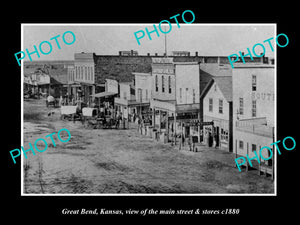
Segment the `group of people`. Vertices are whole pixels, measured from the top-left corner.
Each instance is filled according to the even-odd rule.
[[[133,121],[136,122],[137,120],[138,127],[139,128],[137,128],[139,132],[141,132],[142,135],[142,131],[143,127],[145,130],[145,134],[146,132],[146,128],[145,124],[150,124],[148,125],[152,124],[152,120],[148,117],[144,117],[146,116],[134,114],[133,117]]]

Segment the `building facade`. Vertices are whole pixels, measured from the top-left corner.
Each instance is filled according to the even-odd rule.
[[[233,70],[233,114],[234,112],[233,121],[233,129],[234,151],[237,155],[255,157],[255,150],[259,156],[259,151],[262,147],[267,146],[274,142],[275,108],[275,88],[274,84],[275,80],[275,76],[274,65],[269,65],[263,64],[257,65],[251,64],[237,65]],[[269,158],[269,152],[263,150],[262,154],[265,158]],[[272,164],[273,160],[269,160],[264,163],[269,165]],[[251,160],[255,163],[257,160]]]
[[[232,76],[216,76],[218,77],[213,77],[202,94],[200,98],[203,102],[203,121],[207,122],[211,121],[214,123],[213,126],[205,126],[201,132],[201,135],[203,135],[203,142],[208,145],[210,136],[215,139],[215,146],[230,152],[232,152],[233,148],[232,140],[233,136],[233,130],[232,126],[233,120],[232,116],[233,116],[232,90]]]
[[[134,89],[133,82],[120,82],[119,85],[119,97],[115,97],[114,99],[115,109],[119,114],[122,118],[128,119],[129,122],[133,122],[133,117],[137,110],[136,109],[136,104],[137,106],[135,93]]]
[[[69,101],[74,103],[77,101],[82,101],[86,103],[91,103],[94,99],[93,95],[95,94],[95,86],[96,88],[94,70],[95,70],[95,66],[93,58],[93,53],[87,53],[81,52],[83,53],[74,53],[74,63],[71,65],[67,65],[67,75],[68,79],[67,83],[68,89],[68,97]]]
[[[140,116],[141,117],[147,117],[151,116],[150,107],[150,98],[151,100],[153,95],[152,82],[152,74],[150,73],[133,73],[135,77],[135,90],[136,110],[136,114]]]
[[[150,101],[150,106],[152,113],[152,124],[153,128],[161,132],[162,136],[167,136],[167,139],[175,133],[176,128],[174,126],[177,124],[173,122],[170,128],[168,119],[170,116],[174,116],[175,112],[175,73],[174,66],[172,58],[153,58],[152,61],[152,98]]]
[[[172,58],[157,59],[153,58],[152,68],[153,90],[153,97],[149,104],[152,109],[153,115],[153,126],[158,129],[167,140],[174,139],[175,136],[179,135],[187,138],[191,136],[196,136],[199,141],[199,127],[189,122],[193,119],[199,119],[200,107],[199,96],[200,98],[200,71],[198,62],[178,62],[174,63]]]

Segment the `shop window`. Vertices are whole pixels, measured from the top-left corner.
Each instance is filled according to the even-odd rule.
[[[224,134],[224,141],[225,139],[228,143],[229,138],[228,131],[225,131]]]
[[[221,129],[221,140],[226,141],[224,142],[228,142],[228,131],[223,129],[222,127]]]
[[[252,144],[252,152],[256,151],[257,149],[256,150],[256,145],[254,144]]]

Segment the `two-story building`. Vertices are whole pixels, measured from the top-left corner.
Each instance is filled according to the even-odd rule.
[[[152,74],[150,73],[133,73],[135,77],[135,87],[136,107],[136,114],[140,116],[141,117],[149,117],[150,115],[150,100],[152,97],[153,92],[152,87]]]
[[[68,90],[69,98],[75,100],[81,99],[85,102],[90,102],[94,100],[95,88],[95,74],[94,76],[95,65],[93,57],[93,53],[85,53],[74,53],[74,65],[69,65],[67,69],[68,69]]]
[[[120,82],[119,85],[119,97],[115,97],[114,99],[115,109],[118,113],[119,112],[122,117],[123,118],[128,119],[130,123],[131,122],[133,121],[133,116],[136,112],[136,102],[135,91],[134,87],[133,82]]]
[[[173,122],[170,129],[169,124],[168,118],[175,115],[175,76],[174,69],[173,58],[152,58],[152,65],[151,63],[152,71],[152,98],[150,101],[150,106],[152,113],[152,124],[153,128],[163,133],[163,138],[166,134],[167,137],[176,133]]]
[[[172,58],[153,58],[152,64],[153,94],[150,104],[153,114],[153,126],[158,129],[161,133],[169,139],[179,134],[180,134],[186,137],[191,136],[197,136],[199,141],[199,127],[193,125],[189,122],[193,119],[200,119],[200,101],[199,103],[200,95],[200,71],[198,62],[178,62],[174,63]]]
[[[203,121],[212,121],[214,126],[204,126],[200,134],[204,136],[203,142],[207,144],[209,143],[209,138],[210,136],[215,139],[215,146],[228,151],[232,152],[233,147],[232,142],[233,134],[233,130],[232,128],[233,118],[232,87],[232,76],[214,76],[203,91],[200,97],[202,104]]]

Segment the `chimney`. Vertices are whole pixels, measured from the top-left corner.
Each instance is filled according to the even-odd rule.
[[[155,52],[155,56],[158,56],[157,52],[156,54]]]
[[[121,53],[123,52],[119,51],[119,56],[121,56]]]
[[[195,55],[196,56],[198,56],[198,52],[196,50]]]
[[[133,56],[133,51],[132,49],[130,55]]]
[[[147,53],[147,56],[150,56],[150,53]]]

